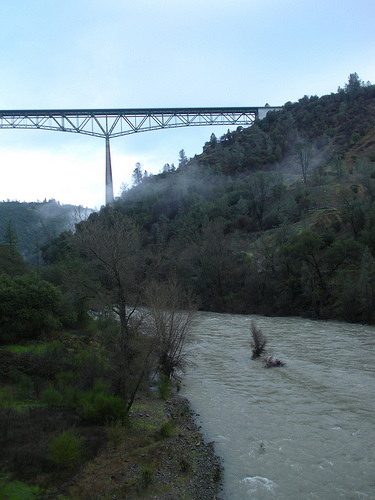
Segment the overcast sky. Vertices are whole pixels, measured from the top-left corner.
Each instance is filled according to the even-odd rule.
[[[58,2],[49,0],[0,0],[0,109],[102,108],[228,106],[247,106],[282,105],[289,100],[293,102],[306,95],[322,95],[335,92],[346,83],[350,73],[357,72],[361,80],[375,82],[375,0],[369,0],[168,0],[66,0]],[[34,201],[53,198],[60,202],[100,208],[104,201],[105,139],[58,132],[11,130],[0,130],[0,200]],[[200,152],[212,132],[221,137],[227,127],[197,127],[141,133],[111,140],[111,146],[115,196],[123,182],[129,183],[136,162],[140,162],[147,171],[157,173],[166,162],[178,164],[178,153],[183,148],[188,157]]]

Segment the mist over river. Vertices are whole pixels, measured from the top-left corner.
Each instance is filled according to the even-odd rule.
[[[193,325],[193,341],[190,347],[194,366],[189,367],[183,381],[182,392],[190,401],[206,439],[216,443],[216,452],[223,458],[224,472],[224,488],[221,497],[226,500],[239,499],[375,499],[375,327],[333,322],[315,321],[298,318],[276,318],[208,313],[199,313]],[[268,339],[267,352],[287,363],[285,367],[266,369],[261,359],[251,360],[250,329],[252,319]]]

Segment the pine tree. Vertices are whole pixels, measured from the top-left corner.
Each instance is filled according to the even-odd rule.
[[[12,225],[12,224],[11,220],[9,220],[5,234],[4,239],[5,244],[10,246],[11,247],[16,247],[18,242],[18,239],[17,234]]]

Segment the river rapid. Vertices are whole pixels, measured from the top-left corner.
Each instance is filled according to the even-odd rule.
[[[188,398],[197,415],[197,420],[206,439],[215,442],[216,453],[223,458],[224,472],[224,487],[221,497],[226,500],[239,499],[375,499],[375,327],[292,318],[275,318],[207,313],[198,313],[192,329],[191,360],[195,363],[188,368],[183,383],[182,394]],[[267,339],[267,352],[284,361],[286,366],[266,369],[261,359],[251,360],[250,330],[252,319]]]

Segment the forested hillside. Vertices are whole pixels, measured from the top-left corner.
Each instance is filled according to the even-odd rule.
[[[65,230],[74,228],[75,217],[81,209],[72,205],[62,205],[54,200],[40,202],[30,202],[8,201],[0,202],[0,243],[4,244],[9,243],[9,231],[10,229],[16,239],[15,245],[24,258],[29,262],[36,264],[42,246],[48,242],[50,242]]]
[[[301,315],[322,318],[338,318],[350,321],[374,321],[375,281],[374,253],[375,249],[375,86],[363,83],[354,72],[345,87],[327,96],[305,96],[295,103],[286,103],[280,111],[270,111],[263,120],[256,120],[254,126],[230,131],[217,139],[213,134],[201,153],[188,161],[182,153],[178,169],[166,165],[161,175],[137,177],[136,186],[122,194],[114,209],[132,217],[144,232],[144,247],[149,253],[148,265],[161,281],[173,272],[200,297],[202,308],[211,310],[250,313]],[[104,218],[112,209],[107,208],[99,214]]]
[[[79,292],[81,302],[85,295],[101,297],[100,286],[107,296],[112,286],[120,288],[121,302],[147,303],[144,291],[150,282],[164,283],[172,279],[197,296],[201,309],[225,312],[293,315],[367,322],[375,322],[375,86],[361,81],[354,72],[346,84],[335,93],[324,96],[305,96],[295,103],[288,102],[278,111],[269,111],[264,119],[255,121],[253,126],[230,131],[218,139],[213,133],[203,147],[203,152],[189,160],[181,150],[179,167],[165,165],[160,175],[144,175],[139,165],[135,168],[133,188],[124,191],[114,205],[105,207],[77,226],[77,232],[66,231],[54,240],[49,238],[61,232],[62,226],[57,218],[49,225],[41,220],[36,206],[30,204],[26,213],[39,232],[19,230],[16,214],[0,218],[3,222],[2,233],[7,232],[4,224],[11,220],[21,242],[27,238],[29,253],[43,233],[50,240],[43,248],[44,266],[40,273],[57,284],[62,284],[62,263],[83,258],[82,267],[99,259],[90,272],[96,272],[95,294],[91,285]],[[128,248],[134,255],[118,250],[125,226],[134,237]],[[105,264],[112,269],[111,283],[102,275]],[[87,235],[84,247],[77,249],[78,236]],[[37,208],[50,209],[50,203]],[[10,208],[19,209],[19,204],[11,204]],[[112,251],[112,256],[100,254]]]

